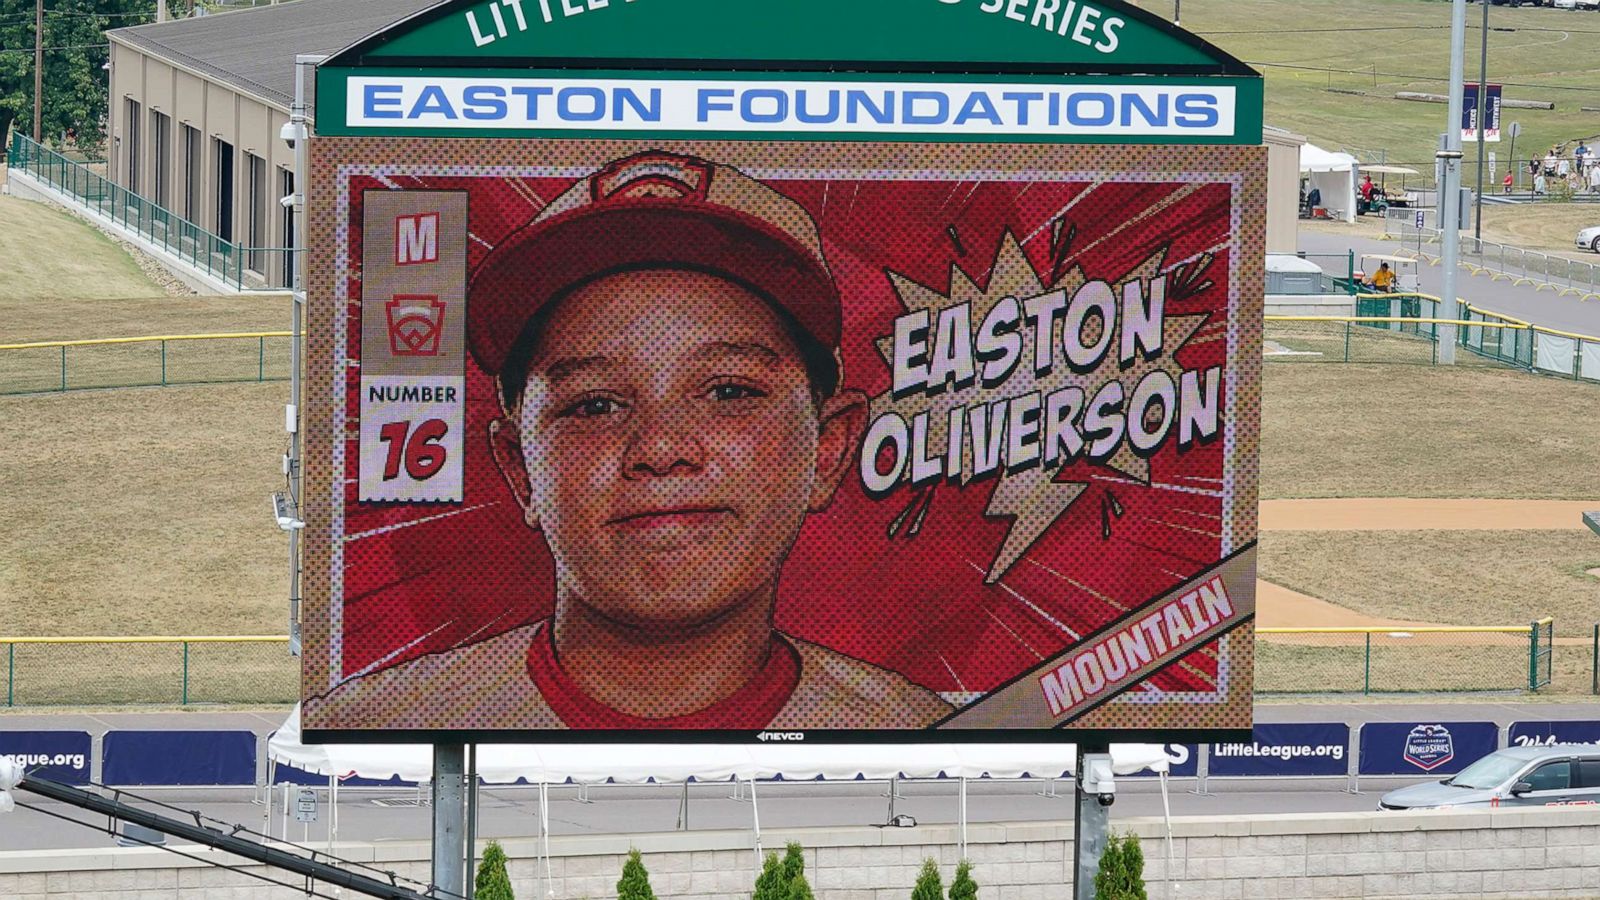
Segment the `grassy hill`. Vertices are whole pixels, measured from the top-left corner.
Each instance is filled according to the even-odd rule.
[[[1387,160],[1420,168],[1431,179],[1433,152],[1447,117],[1445,105],[1394,100],[1397,90],[1445,94],[1449,63],[1450,3],[1439,0],[1333,0],[1313,5],[1297,0],[1193,0],[1183,5],[1183,25],[1258,68],[1266,77],[1266,121],[1300,133],[1324,148],[1385,153]],[[1600,135],[1600,113],[1582,113],[1581,106],[1600,107],[1600,14],[1555,9],[1491,6],[1488,81],[1505,84],[1505,98],[1555,101],[1555,110],[1505,109],[1505,122],[1518,121],[1523,130],[1516,147],[1517,157],[1544,153],[1552,144]],[[1467,80],[1477,81],[1481,12],[1475,5],[1468,11]],[[1170,15],[1170,5],[1162,0],[1142,4],[1159,15]],[[1507,142],[1489,147],[1505,164],[1510,148]],[[1469,151],[1468,179],[1476,174]]]

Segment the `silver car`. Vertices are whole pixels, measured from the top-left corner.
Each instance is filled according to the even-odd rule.
[[[1549,745],[1529,747],[1511,747],[1489,754],[1449,779],[1406,787],[1386,793],[1381,797],[1380,808],[1392,810],[1428,808],[1593,805],[1600,804],[1600,745]]]
[[[1581,248],[1588,249],[1600,254],[1600,225],[1579,230],[1576,237],[1576,245]]]

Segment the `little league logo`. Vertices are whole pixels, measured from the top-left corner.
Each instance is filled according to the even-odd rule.
[[[1431,771],[1449,762],[1454,758],[1453,741],[1450,731],[1442,725],[1418,725],[1411,730],[1406,739],[1403,752],[1403,759],[1424,771]]]
[[[386,303],[386,310],[390,348],[393,355],[403,357],[432,357],[438,354],[446,304],[433,296],[398,295]]]

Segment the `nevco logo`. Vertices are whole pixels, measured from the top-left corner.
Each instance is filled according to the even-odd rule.
[[[778,732],[764,731],[757,734],[758,741],[767,742],[801,742],[805,740],[805,734],[802,732]]]

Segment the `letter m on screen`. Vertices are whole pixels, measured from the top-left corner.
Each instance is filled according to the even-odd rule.
[[[395,236],[395,265],[408,265],[438,262],[438,233],[440,217],[437,211],[396,217]]]

